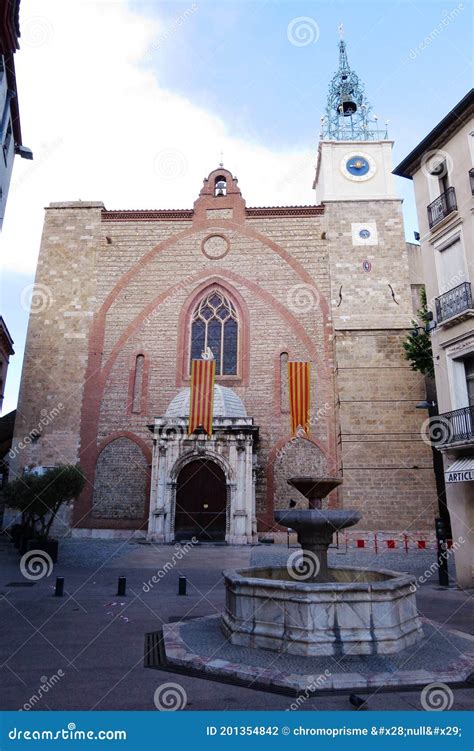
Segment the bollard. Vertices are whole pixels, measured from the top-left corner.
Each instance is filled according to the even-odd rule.
[[[288,550],[290,547],[290,535],[291,529],[289,528],[287,528],[287,544]]]
[[[54,596],[58,597],[62,597],[64,592],[64,577],[62,577],[58,576],[57,578],[56,576],[56,582],[55,587]]]
[[[117,595],[118,597],[122,597],[126,595],[126,577],[122,576],[121,575],[118,579],[118,584]]]
[[[447,560],[448,554],[446,538],[446,530],[444,521],[441,517],[435,518],[435,525],[437,544],[437,553],[438,573],[439,585],[443,587],[449,587],[448,563]]]
[[[178,595],[185,595],[188,593],[186,592],[187,586],[187,581],[186,576],[180,575],[179,578],[178,591]]]

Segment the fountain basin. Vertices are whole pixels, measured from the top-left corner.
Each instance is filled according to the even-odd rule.
[[[354,510],[338,509],[331,510],[313,509],[285,509],[275,511],[274,514],[275,521],[282,526],[290,527],[296,531],[299,535],[309,533],[305,535],[310,538],[315,533],[329,538],[329,545],[332,541],[332,537],[334,533],[357,523],[361,518],[360,512]]]
[[[314,561],[317,561],[317,569],[314,573],[314,580],[322,582],[330,581],[332,577],[328,567],[327,554],[328,548],[332,541],[334,533],[357,523],[362,516],[358,511],[345,509],[323,510],[319,508],[312,508],[308,509],[291,509],[274,511],[274,518],[278,524],[294,529],[297,533],[298,541],[303,549],[303,556],[309,556],[308,565],[314,567]]]
[[[342,484],[342,479],[335,477],[295,476],[287,480],[288,484],[295,488],[307,498],[309,503],[310,508],[320,508],[322,504],[322,500],[333,490],[337,487]]]
[[[368,571],[362,568],[342,567],[328,569],[332,581],[322,582],[295,581],[287,568],[267,567],[225,572],[226,604],[221,623],[225,635],[233,644],[309,656],[322,655],[352,655],[393,654],[415,643],[423,637],[415,600],[415,577],[387,570]]]

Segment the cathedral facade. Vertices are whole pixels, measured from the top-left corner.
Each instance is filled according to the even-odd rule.
[[[423,417],[414,405],[425,397],[423,381],[404,358],[402,346],[413,316],[410,248],[405,244],[401,205],[393,184],[390,139],[370,127],[341,43],[341,64],[333,83],[337,110],[329,109],[319,145],[314,205],[249,208],[237,178],[221,165],[207,176],[191,210],[113,211],[96,202],[53,203],[47,208],[36,280],[37,289],[47,291],[46,303],[31,313],[15,432],[17,446],[53,408],[55,418],[11,460],[13,471],[80,462],[88,477],[85,491],[64,522],[73,535],[103,536],[139,534],[162,543],[195,536],[241,545],[284,533],[273,521],[273,509],[305,501],[285,481],[294,474],[342,476],[343,484],[330,495],[329,505],[356,508],[363,513],[360,529],[398,532],[431,529],[438,508],[430,447],[421,438]],[[209,346],[216,361],[213,435],[187,433],[190,390],[190,362]],[[311,361],[311,435],[291,436],[287,381],[287,360]],[[348,71],[351,88],[344,89]]]

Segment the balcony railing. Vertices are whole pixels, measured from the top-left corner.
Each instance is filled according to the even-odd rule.
[[[442,414],[435,418],[439,426],[438,434],[439,440],[435,442],[438,448],[458,443],[474,442],[474,405]]]
[[[427,207],[429,227],[432,228],[452,212],[456,210],[457,208],[456,196],[454,187],[450,187],[431,203]]]
[[[445,321],[464,312],[473,308],[471,286],[470,282],[464,282],[456,287],[435,299],[436,315],[438,323]]]

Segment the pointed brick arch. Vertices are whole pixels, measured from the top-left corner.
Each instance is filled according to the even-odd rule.
[[[85,527],[125,529],[146,529],[148,520],[150,484],[151,448],[141,438],[130,431],[123,430],[113,432],[98,444],[91,453],[89,458],[92,463],[89,467],[82,466],[89,480],[79,500],[74,504],[73,521],[73,527]],[[101,457],[107,449],[117,441],[125,441],[139,449],[143,458],[143,468],[146,473],[144,480],[145,494],[142,518],[129,519],[121,518],[92,518],[91,513],[93,506],[93,499],[96,475],[98,464]]]
[[[105,387],[117,359],[126,344],[147,317],[160,305],[184,285],[196,285],[196,291],[202,286],[217,282],[234,291],[236,301],[241,303],[244,312],[243,300],[236,290],[237,285],[247,289],[263,301],[282,319],[288,324],[293,334],[305,346],[309,359],[314,361],[323,381],[329,381],[330,342],[325,338],[325,358],[316,362],[316,349],[315,344],[307,333],[303,324],[286,306],[261,286],[252,280],[224,267],[216,267],[211,277],[207,268],[180,281],[155,297],[129,324],[122,333],[109,355],[105,363],[101,363],[103,340],[105,328],[105,312],[103,321],[100,313],[93,324],[89,345],[89,358],[82,404],[81,427],[81,444],[80,461],[90,482],[93,482],[94,472],[97,454],[97,437],[101,403]],[[77,505],[79,516],[87,514],[90,507],[90,495],[86,489]],[[178,387],[184,385],[182,368],[183,356],[182,351],[176,381]],[[335,433],[330,430],[327,437],[328,446],[335,444]],[[322,325],[325,326],[326,319],[323,315]]]

